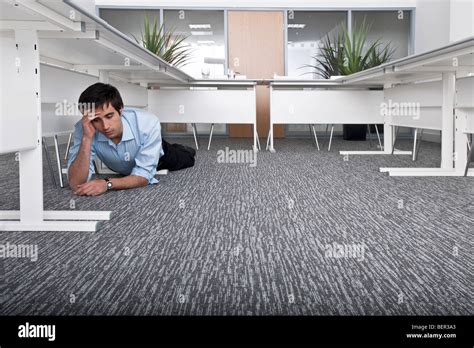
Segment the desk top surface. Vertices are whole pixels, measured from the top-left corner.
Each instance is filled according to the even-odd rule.
[[[15,2],[0,2],[0,19],[4,22],[1,29],[5,30],[17,28],[38,29],[38,41],[41,63],[58,66],[66,69],[95,74],[100,70],[109,72],[112,77],[130,82],[140,82],[146,79],[157,82],[185,83],[195,80],[190,76],[141,46],[97,16],[66,0],[56,1],[40,0],[34,1],[20,0]]]

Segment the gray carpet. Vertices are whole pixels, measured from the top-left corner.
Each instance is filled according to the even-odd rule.
[[[71,232],[0,232],[0,243],[33,244],[38,245],[38,260],[11,258],[0,259],[0,315],[372,315],[458,315],[473,314],[473,262],[474,192],[473,178],[439,177],[418,178],[390,177],[377,171],[380,166],[439,166],[439,144],[423,143],[418,162],[412,164],[410,156],[352,156],[345,162],[338,150],[368,149],[368,143],[336,140],[331,152],[315,150],[309,139],[275,140],[276,154],[260,151],[256,168],[245,164],[218,163],[216,152],[228,146],[232,149],[249,149],[250,140],[215,139],[211,151],[198,150],[196,167],[164,176],[159,185],[135,190],[108,193],[97,198],[75,197],[70,190],[53,187],[45,161],[44,194],[45,210],[67,210],[73,198],[77,210],[113,210],[115,216],[97,233]],[[18,209],[18,169],[13,155],[0,156],[0,210]],[[343,254],[331,255],[327,253],[328,245],[346,248]],[[362,246],[364,254],[349,254],[352,246]],[[410,148],[412,142],[400,141],[400,148]],[[193,144],[187,139],[180,142]]]

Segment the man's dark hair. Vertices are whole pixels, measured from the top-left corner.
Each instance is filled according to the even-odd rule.
[[[92,105],[96,108],[102,108],[110,103],[119,113],[123,106],[123,102],[119,92],[116,87],[109,84],[105,84],[100,82],[92,85],[82,92],[79,98],[79,108],[81,109],[87,105],[92,106]]]

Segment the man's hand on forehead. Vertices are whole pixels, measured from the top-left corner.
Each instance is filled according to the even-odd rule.
[[[86,110],[88,111],[84,112],[84,116],[85,116],[91,121],[99,117],[100,113],[101,112],[97,112],[94,110]]]

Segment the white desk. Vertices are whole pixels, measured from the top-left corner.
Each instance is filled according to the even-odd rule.
[[[213,124],[250,124],[253,128],[253,148],[256,152],[259,144],[256,123],[256,80],[195,80],[187,85],[168,85],[162,84],[159,89],[148,89],[148,111],[157,115],[162,123],[190,123],[193,127],[196,146],[198,148],[195,123],[211,124],[211,129],[208,146],[209,150],[212,137]]]
[[[385,154],[392,154],[393,142],[393,128],[397,126],[440,130],[442,135],[441,146],[441,163],[440,168],[381,168],[381,172],[387,172],[392,176],[462,176],[465,172],[468,158],[465,125],[472,116],[472,112],[468,112],[474,105],[474,101],[472,97],[472,74],[474,74],[474,37],[469,38],[425,53],[403,58],[365,71],[341,78],[341,83],[346,85],[379,83],[384,85],[384,97],[386,104],[391,100],[397,102],[414,102],[419,104],[420,112],[418,116],[400,117],[393,116],[393,109],[389,109],[385,116],[385,126],[388,131],[384,132],[385,145],[384,150]],[[341,155],[362,154],[359,152],[341,151]],[[474,176],[474,170],[467,171],[467,176]],[[462,100],[459,106],[456,100]]]
[[[101,67],[118,68],[116,78],[125,82],[120,71],[127,72],[134,69],[146,69],[146,75],[167,82],[178,82],[187,81],[187,75],[169,65],[154,55],[139,46],[98,18],[65,1],[35,1],[19,0],[16,7],[13,3],[0,2],[0,42],[2,50],[0,65],[2,76],[0,126],[0,153],[8,153],[19,152],[20,198],[20,211],[0,211],[0,231],[96,231],[99,227],[99,221],[111,219],[111,211],[43,211],[43,182],[41,138],[43,134],[41,104],[42,99],[40,63],[57,66],[66,69],[99,74],[103,80],[108,76],[101,73]],[[52,102],[46,97],[45,102]]]
[[[383,95],[382,86],[365,86],[357,87],[351,86],[347,87],[338,82],[325,80],[270,80],[270,128],[267,140],[267,148],[274,153],[273,126],[277,124],[309,124],[312,128],[315,142],[319,150],[319,145],[314,127],[315,124],[383,124],[383,116],[380,112],[380,105],[383,101]],[[333,129],[331,127],[331,139]]]

